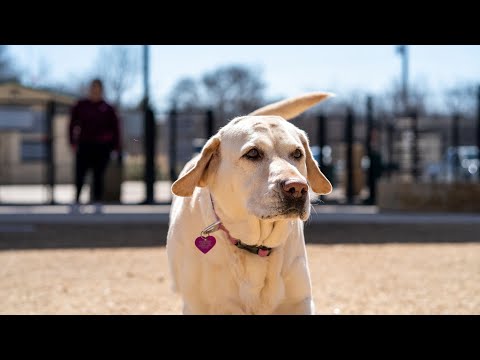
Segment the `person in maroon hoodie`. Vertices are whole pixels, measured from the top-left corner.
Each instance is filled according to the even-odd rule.
[[[75,176],[76,192],[76,202],[78,205],[85,177],[89,169],[93,169],[93,202],[98,203],[102,201],[104,182],[104,175],[110,159],[113,154],[119,155],[121,150],[120,127],[120,122],[118,117],[114,108],[103,99],[103,85],[101,80],[97,78],[92,81],[90,85],[89,94],[88,98],[79,100],[72,108],[69,126],[69,136],[70,144],[76,156]]]

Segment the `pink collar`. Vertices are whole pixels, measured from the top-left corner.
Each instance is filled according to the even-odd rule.
[[[217,222],[221,222],[218,225],[218,229],[219,229],[225,232],[228,238],[231,243],[239,248],[250,252],[258,255],[261,257],[265,257],[270,255],[273,249],[268,247],[262,246],[254,246],[245,244],[238,239],[233,238],[223,224],[219,218],[215,210],[214,201],[213,203],[213,198],[210,193],[210,197],[212,205],[213,211],[215,215]]]

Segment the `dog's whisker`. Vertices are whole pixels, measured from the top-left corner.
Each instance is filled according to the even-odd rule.
[[[317,215],[318,214],[316,210],[316,209],[313,204],[310,204],[312,210],[314,211],[315,215]]]
[[[313,205],[313,204],[310,203],[310,206],[311,210],[312,210],[316,213],[314,214],[318,214],[316,212],[316,210]],[[311,220],[311,215],[310,218],[309,216],[305,222],[305,225],[308,225],[309,224]]]

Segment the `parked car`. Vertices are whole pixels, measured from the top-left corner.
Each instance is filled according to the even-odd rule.
[[[450,182],[455,181],[466,181],[479,178],[480,174],[480,165],[479,154],[476,146],[461,146],[457,148],[448,147],[441,161],[437,163],[432,163],[426,164],[424,174],[425,180],[430,181]]]

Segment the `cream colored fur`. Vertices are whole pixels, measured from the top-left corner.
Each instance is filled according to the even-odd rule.
[[[205,144],[201,154],[187,164],[176,182],[172,185],[173,199],[170,216],[170,226],[167,239],[167,251],[174,289],[183,297],[183,314],[315,314],[303,229],[303,222],[310,216],[310,202],[308,198],[303,209],[296,214],[285,213],[283,199],[278,185],[280,181],[293,178],[306,180],[313,191],[319,194],[331,193],[332,188],[330,183],[321,172],[311,154],[306,133],[287,121],[330,95],[325,93],[310,93],[299,97],[272,104],[244,117],[233,119]],[[205,255],[197,249],[194,242],[204,228],[216,221],[210,198],[214,199],[216,213],[232,236],[249,245],[263,245],[274,249],[269,257],[261,257],[233,246],[223,231],[212,233],[218,243]],[[260,149],[263,155],[260,161],[252,161],[244,156],[253,147]],[[298,160],[293,158],[292,153],[299,148],[304,156]]]

